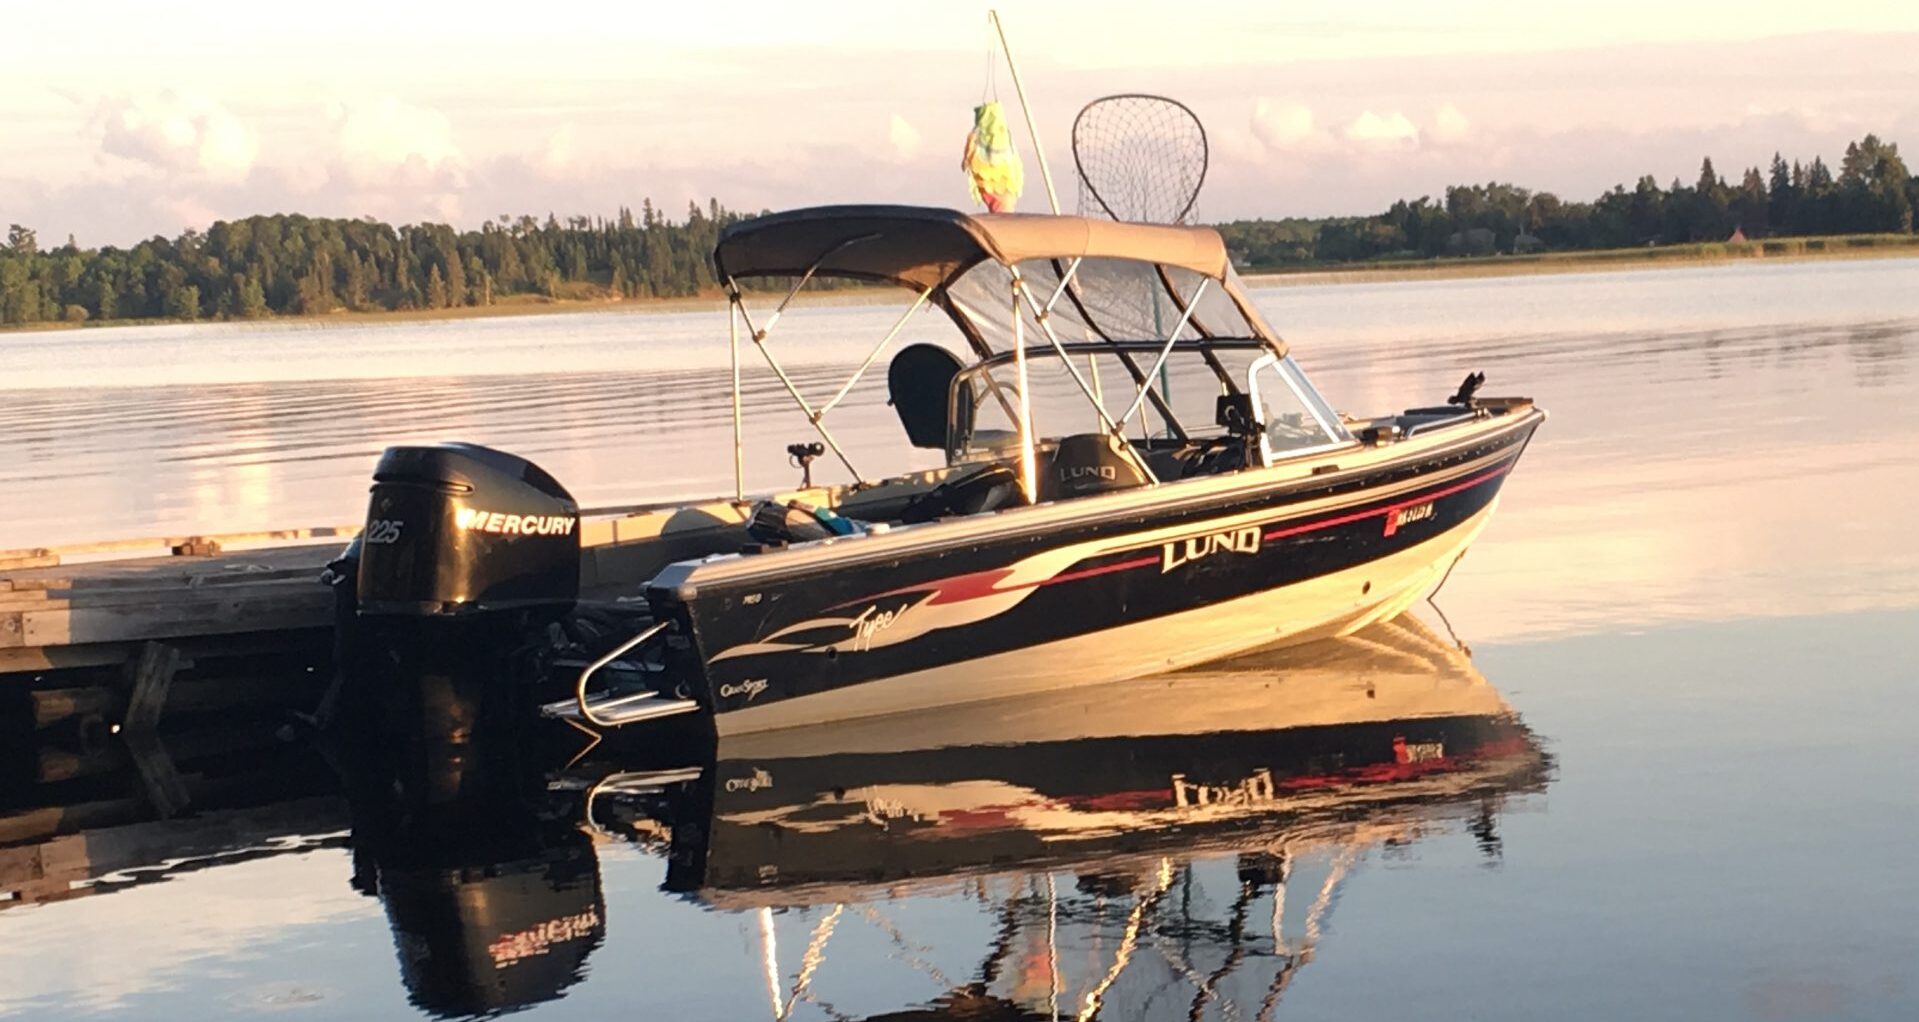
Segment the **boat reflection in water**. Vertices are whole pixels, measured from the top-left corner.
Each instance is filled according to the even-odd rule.
[[[403,753],[395,784],[354,784],[356,883],[385,902],[408,986],[417,1006],[443,1014],[491,1011],[561,995],[603,939],[606,909],[597,874],[596,842],[626,841],[667,860],[665,888],[721,911],[758,913],[769,1011],[781,1018],[812,997],[839,928],[874,926],[895,944],[894,968],[918,961],[948,989],[930,1004],[879,1006],[879,1018],[986,1018],[1255,1016],[1271,1010],[1297,969],[1311,959],[1339,887],[1360,855],[1440,830],[1469,829],[1487,855],[1498,856],[1497,815],[1507,796],[1544,789],[1552,766],[1536,740],[1462,652],[1407,616],[1341,640],[1254,654],[1174,674],[916,715],[723,738],[613,735],[563,766],[541,767],[523,735],[484,751],[483,727],[454,720],[444,736]],[[992,937],[971,951],[939,946],[944,934],[906,934],[887,904],[928,896],[966,899],[992,919]],[[800,951],[776,938],[792,909],[813,921]],[[950,975],[928,962],[975,961],[971,975]]]
[[[407,740],[328,748],[348,796],[352,823],[353,887],[382,901],[392,932],[402,977],[413,1005],[431,1014],[450,1017],[486,1014],[554,999],[582,978],[585,959],[603,941],[605,910],[596,850],[574,807],[548,796],[543,765],[553,758],[485,714],[488,679],[469,671],[409,677],[404,684],[423,730]]]

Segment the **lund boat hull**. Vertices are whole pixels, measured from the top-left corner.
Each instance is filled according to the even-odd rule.
[[[847,719],[903,713],[932,707],[1006,698],[1154,674],[1215,660],[1263,646],[1280,646],[1345,635],[1400,614],[1428,591],[1473,542],[1493,512],[1496,500],[1453,529],[1391,556],[1309,580],[1215,604],[1050,642],[759,706],[747,706],[715,717],[720,735],[816,725]]]
[[[679,672],[725,735],[892,714],[1131,678],[1229,656],[1250,649],[1344,634],[1397,615],[1431,589],[1478,535],[1541,416],[1533,412],[1440,450],[1378,461],[1361,472],[1303,478],[1196,503],[1151,497],[1135,506],[1036,531],[1015,532],[1015,516],[1049,509],[1045,506],[1008,512],[1001,527],[940,544],[935,532],[841,540],[837,546],[674,566],[648,590],[655,614],[692,638]]]

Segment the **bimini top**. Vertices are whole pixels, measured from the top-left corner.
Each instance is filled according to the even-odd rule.
[[[1180,267],[1222,282],[1231,269],[1221,236],[1211,229],[1105,221],[1073,216],[1025,214],[969,214],[949,209],[886,205],[840,205],[793,210],[738,223],[723,231],[713,256],[721,280],[760,276],[800,276],[812,269],[817,275],[891,282],[919,289],[940,287],[985,259],[1009,265],[1037,259],[1113,258]]]

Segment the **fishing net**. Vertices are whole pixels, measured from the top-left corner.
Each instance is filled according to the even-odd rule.
[[[1208,149],[1204,127],[1189,108],[1170,98],[1140,94],[1123,94],[1096,99],[1081,110],[1073,125],[1072,146],[1078,173],[1078,209],[1081,215],[1105,216],[1115,220],[1174,224],[1190,222],[1207,169]]]

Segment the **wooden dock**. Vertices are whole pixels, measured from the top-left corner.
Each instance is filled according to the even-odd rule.
[[[251,697],[225,688],[209,693],[195,688],[196,682],[236,666],[242,673],[266,661],[298,662],[330,677],[335,595],[319,577],[361,529],[357,524],[245,533],[197,535],[0,551],[0,712],[25,702],[29,715],[68,712],[137,737],[154,730],[162,716]],[[581,509],[581,603],[631,612],[635,581],[649,578],[667,563],[737,546],[745,540],[749,505],[725,499],[689,504],[647,504]],[[796,491],[776,498],[824,502],[826,491]]]
[[[0,551],[0,679],[45,671],[124,664],[135,660],[148,642],[209,646],[202,640],[213,638],[225,649],[233,636],[275,634],[330,626],[333,596],[317,580],[323,568],[358,531],[357,525],[229,535],[125,541],[54,548]]]

